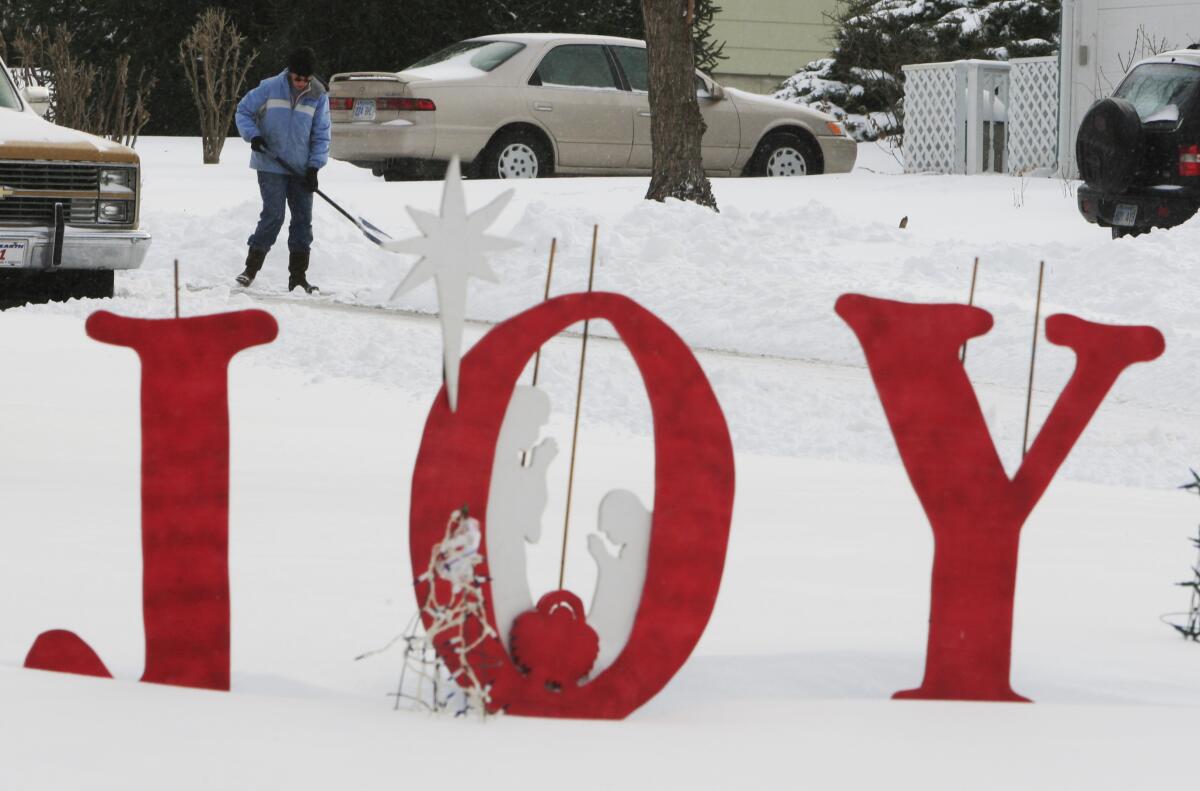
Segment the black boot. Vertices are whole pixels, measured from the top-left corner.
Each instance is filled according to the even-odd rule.
[[[298,287],[302,288],[306,293],[311,294],[320,290],[315,286],[309,283],[306,278],[306,273],[309,263],[310,251],[291,251],[289,257],[289,279],[288,288],[289,292]]]
[[[236,282],[243,287],[250,285],[263,265],[267,251],[262,249],[250,248],[246,259],[244,271],[236,277]]]

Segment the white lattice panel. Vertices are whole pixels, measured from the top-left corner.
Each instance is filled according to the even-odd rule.
[[[903,146],[906,172],[962,172],[962,159],[961,132],[955,118],[959,113],[961,87],[953,64],[903,66],[905,78],[905,129]]]
[[[1057,56],[1016,59],[1010,61],[1010,105],[1006,163],[1008,174],[1022,174],[1038,168],[1051,168],[1057,165],[1058,61]]]

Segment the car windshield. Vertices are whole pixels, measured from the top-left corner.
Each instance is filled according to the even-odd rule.
[[[501,65],[522,49],[524,45],[519,43],[499,41],[463,41],[450,46],[409,66],[407,70],[417,69],[442,64],[467,65],[488,73]]]
[[[1192,99],[1200,82],[1200,68],[1177,63],[1148,63],[1137,66],[1125,79],[1114,93],[1115,97],[1124,99],[1132,103],[1142,121],[1171,121],[1179,119],[1178,110]]]
[[[22,106],[12,82],[7,71],[2,62],[0,62],[0,108],[6,108],[20,110]]]

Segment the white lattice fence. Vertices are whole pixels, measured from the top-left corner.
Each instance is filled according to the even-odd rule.
[[[905,82],[905,132],[904,145],[906,172],[977,173],[1004,171],[1013,175],[1056,165],[1057,143],[1058,71],[1057,56],[999,62],[974,60],[904,66]]]
[[[1006,168],[1009,174],[1022,174],[1038,168],[1053,168],[1057,165],[1058,56],[1042,57],[1010,60],[1010,100]]]
[[[956,122],[961,113],[961,96],[965,88],[952,63],[904,65],[905,83],[905,125],[904,148],[906,172],[961,172],[963,160],[963,131]]]

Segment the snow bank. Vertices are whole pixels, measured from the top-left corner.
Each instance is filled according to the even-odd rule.
[[[727,412],[738,449],[756,453],[890,463],[896,456],[854,336],[831,309],[838,294],[853,291],[902,300],[960,302],[967,300],[974,257],[981,259],[976,302],[997,318],[993,331],[970,345],[967,365],[1006,463],[1012,470],[1019,457],[1039,260],[1047,263],[1043,317],[1059,311],[1113,323],[1155,323],[1168,337],[1165,357],[1125,373],[1062,473],[1069,478],[1136,486],[1174,487],[1200,457],[1200,433],[1190,385],[1200,379],[1200,357],[1188,347],[1200,333],[1200,318],[1193,309],[1200,292],[1189,272],[1200,223],[1119,242],[1077,216],[1073,183],[1056,179],[893,175],[902,167],[881,144],[863,144],[855,173],[800,180],[720,179],[713,182],[721,214],[683,203],[647,204],[643,179],[558,179],[521,184],[497,226],[525,245],[492,261],[501,284],[472,283],[468,314],[483,322],[499,321],[542,300],[550,238],[559,242],[553,294],[585,289],[593,223],[601,226],[596,288],[625,292],[662,316],[693,346],[718,352],[703,360]],[[212,290],[184,294],[185,309],[201,313],[254,302],[226,291],[242,262],[259,206],[245,143],[229,141],[220,166],[201,166],[199,141],[147,138],[138,147],[145,161],[143,223],[156,236],[143,271],[119,276],[117,310],[138,315],[169,310],[170,262],[180,259],[185,282]],[[364,313],[314,311],[285,304],[274,308],[286,327],[277,343],[248,354],[263,364],[387,384],[416,401],[427,399],[437,370],[435,343],[397,343],[392,328]],[[381,305],[413,260],[376,249],[346,220],[318,200],[311,279],[343,302]],[[400,238],[416,233],[403,206],[437,210],[440,182],[385,182],[336,161],[322,175],[323,191]],[[641,384],[608,367],[595,369],[593,418],[638,435],[648,431],[648,416],[625,409]],[[1073,366],[1071,355],[1042,341],[1035,380],[1034,429],[1047,412]],[[281,238],[255,286],[281,291],[286,283],[286,250]],[[549,386],[572,391],[574,354],[546,360]],[[468,207],[479,207],[510,185],[467,181]],[[437,307],[432,287],[408,295],[400,306],[432,314]],[[780,423],[773,403],[782,391],[794,399],[796,416]],[[32,312],[86,315],[94,304],[28,308]],[[762,356],[779,364],[757,365]]]

